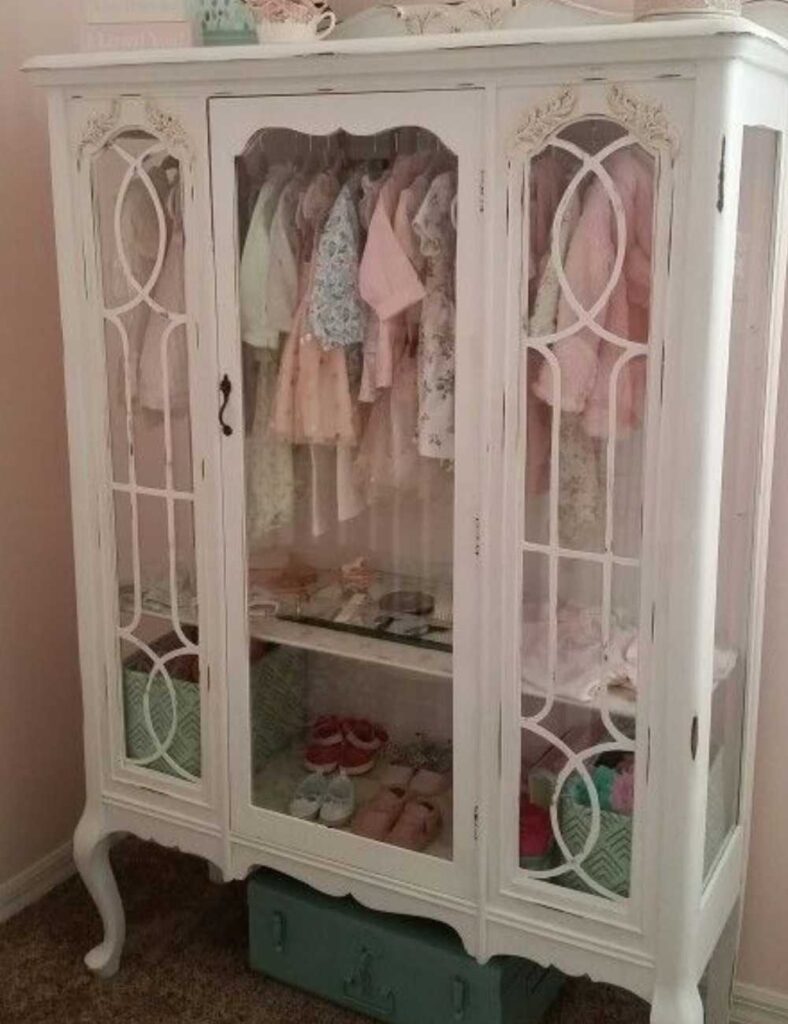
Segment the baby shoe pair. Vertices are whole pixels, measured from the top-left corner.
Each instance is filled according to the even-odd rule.
[[[425,797],[434,797],[448,790],[451,782],[451,771],[437,771],[424,767],[416,768],[410,765],[401,763],[392,763],[382,772],[381,781],[382,785],[391,788],[398,788],[407,789],[411,795]]]
[[[290,802],[289,809],[291,816],[308,821],[318,820],[329,827],[342,827],[352,819],[355,808],[355,794],[352,780],[343,772],[331,779],[321,773],[310,774],[299,785]]]
[[[416,795],[399,786],[382,786],[371,800],[361,807],[353,820],[352,831],[359,836],[388,843],[418,852],[425,850],[437,838],[441,825],[441,813],[436,803],[430,799]]]
[[[349,776],[366,774],[374,767],[379,753],[388,740],[388,735],[382,727],[365,719],[341,718],[334,716],[322,716],[311,728],[304,760],[305,767],[312,772],[328,774],[338,769]]]

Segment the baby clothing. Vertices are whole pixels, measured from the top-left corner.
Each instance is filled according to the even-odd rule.
[[[401,193],[423,167],[424,159],[418,154],[398,158],[379,191],[359,269],[360,294],[374,312],[364,342],[364,359],[359,401],[374,402],[378,389],[391,387],[393,370],[392,343],[395,335],[398,315],[424,297],[425,289],[411,263],[398,242],[392,222]]]
[[[355,444],[357,437],[357,426],[354,407],[351,398],[344,350],[341,346],[324,350],[319,340],[308,330],[307,317],[316,270],[312,249],[321,229],[332,208],[340,189],[336,176],[330,172],[321,172],[309,185],[303,197],[300,212],[302,227],[301,252],[303,257],[298,268],[298,300],[291,328],[282,355],[272,417],[272,427],[276,435],[295,444]]]
[[[247,497],[247,538],[250,549],[259,546],[268,531],[286,526],[292,522],[294,513],[294,473],[292,448],[290,444],[277,438],[269,428],[278,374],[279,352],[271,349],[260,349],[256,354],[258,366],[254,418],[245,442],[246,493]]]
[[[420,278],[424,276],[425,258],[421,250],[420,242],[413,225],[413,221],[424,200],[430,184],[430,177],[428,173],[423,173],[416,178],[413,183],[401,192],[394,218],[394,232],[398,242]],[[421,302],[413,304],[404,311],[404,322],[403,327],[409,340],[414,346],[418,341],[421,312]]]
[[[360,225],[355,196],[357,182],[352,177],[341,189],[321,233],[315,257],[315,273],[307,316],[307,329],[320,343],[324,350],[337,347],[346,348],[362,344],[365,336],[368,310],[359,292]]]
[[[252,207],[240,268],[241,317],[247,382],[249,386],[246,459],[248,535],[251,546],[259,546],[269,531],[288,525],[309,529],[313,537],[358,514],[381,495],[421,488],[429,502],[427,462],[453,458],[454,276],[455,229],[451,218],[457,175],[434,173],[447,164],[432,153],[397,156],[388,173],[374,176],[375,165],[350,164],[339,179],[340,164],[316,172],[308,181],[291,167],[271,167]]]
[[[163,412],[166,405],[171,416],[189,409],[188,343],[185,318],[185,292],[184,273],[185,245],[178,188],[175,184],[168,200],[171,216],[169,223],[169,240],[162,268],[150,294],[150,311],[141,344],[138,377],[138,396],[140,404],[148,410]]]
[[[605,685],[622,678],[634,680],[636,669],[626,658],[627,650],[637,635],[636,630],[623,624],[617,617],[613,615],[607,658],[603,649],[601,614],[599,610],[568,602],[558,606],[555,693],[582,701],[593,701]],[[525,605],[522,638],[522,669],[524,683],[541,692],[552,692],[553,686],[549,672],[549,645],[550,631],[549,608],[547,604]]]
[[[261,544],[267,532],[291,524],[294,510],[294,486],[292,446],[274,436],[270,423],[279,365],[280,331],[270,322],[267,283],[270,266],[271,230],[275,213],[285,185],[292,179],[292,167],[280,165],[272,167],[258,194],[243,250],[239,278],[241,334],[255,369],[245,445],[247,540],[251,550]]]
[[[603,296],[613,273],[619,244],[624,245],[624,264],[609,296],[594,317],[595,323],[618,339],[643,343],[648,342],[654,187],[652,162],[634,149],[617,150],[604,164],[623,206],[625,239],[618,239],[615,213],[604,184],[596,178],[588,187],[578,223],[570,241],[565,268],[566,277],[576,301],[588,313]],[[582,414],[583,427],[591,437],[606,437],[610,429],[610,386],[616,364],[623,362],[618,375],[616,414],[618,437],[640,427],[644,409],[646,370],[644,355],[627,360],[621,346],[603,338],[590,326],[584,326],[554,344],[553,351],[561,370],[561,406],[565,411]],[[578,317],[565,294],[561,294],[556,324],[559,333],[577,323]],[[549,368],[543,367],[533,391],[546,403],[554,403],[553,382]]]
[[[278,333],[286,334],[290,331],[299,296],[299,243],[297,215],[304,186],[303,180],[294,176],[285,186],[279,195],[270,229],[269,265],[265,283],[266,293],[265,300],[269,327]]]
[[[605,480],[600,442],[590,437],[583,427],[579,414],[561,410],[559,430],[559,543],[566,547],[600,550],[604,542]],[[542,268],[529,325],[531,339],[548,338],[555,333],[561,289],[558,273],[552,252],[553,238],[552,232],[545,238],[549,249],[544,253],[534,249],[534,256]],[[526,492],[534,493],[549,489],[550,417],[547,406],[534,395],[530,395],[528,418],[529,437],[527,458],[532,461],[526,475]],[[567,205],[560,224],[554,223],[553,231],[558,230],[558,255],[563,265],[571,237],[576,229],[580,215],[580,202],[576,194]],[[545,359],[533,351],[529,353],[530,380],[539,379],[539,371]],[[546,428],[542,418],[546,412],[548,417]],[[552,372],[545,366],[545,373]]]
[[[279,330],[270,325],[267,306],[268,290],[264,285],[268,280],[271,226],[281,193],[291,174],[291,168],[279,165],[271,169],[258,194],[243,249],[239,271],[239,286],[241,337],[243,342],[254,347],[279,349]]]
[[[456,233],[451,213],[457,185],[455,172],[444,172],[435,177],[413,221],[413,227],[419,239],[426,266],[425,291],[422,307],[418,353],[418,393],[419,399],[418,450],[423,457],[454,459],[454,396],[455,384],[454,337],[455,321],[454,286],[454,256],[456,248]]]
[[[184,240],[180,201],[180,179],[176,170],[147,166],[145,178],[138,174],[131,178],[119,214],[122,257],[113,231],[108,230],[113,217],[107,216],[107,237],[103,238],[102,252],[113,255],[111,260],[105,257],[103,269],[104,302],[108,310],[113,311],[129,306],[128,310],[118,314],[128,339],[129,389],[132,401],[153,412],[161,413],[165,406],[163,345],[169,381],[169,411],[172,416],[187,412],[189,403],[188,350],[185,321]],[[119,385],[122,407],[126,404],[126,374],[121,371]],[[157,202],[162,212],[161,220],[157,208]]]

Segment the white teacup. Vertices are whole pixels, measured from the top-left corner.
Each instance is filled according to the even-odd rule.
[[[336,16],[333,11],[328,9],[318,13],[309,21],[289,20],[274,21],[261,18],[256,21],[256,25],[258,40],[262,43],[274,43],[301,42],[325,38],[333,31],[336,25]]]

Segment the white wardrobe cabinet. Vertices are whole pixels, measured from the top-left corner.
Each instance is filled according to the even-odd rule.
[[[109,976],[119,967],[125,923],[107,852],[113,833],[131,833],[205,857],[228,880],[263,864],[377,909],[434,918],[454,927],[474,957],[513,953],[626,987],[652,1002],[654,1024],[701,1024],[700,991],[722,983],[712,955],[725,928],[736,935],[749,828],[778,360],[786,273],[785,134],[788,129],[787,55],[781,40],[743,20],[688,19],[677,22],[342,42],[286,47],[39,58],[28,69],[49,95],[74,507],[88,797],[75,840],[75,860],[104,920],[105,940],[86,957],[90,969]],[[350,779],[360,817],[334,828],[291,812],[307,768]]]

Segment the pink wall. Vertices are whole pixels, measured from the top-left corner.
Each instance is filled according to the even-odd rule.
[[[35,49],[58,49],[72,45],[76,3],[62,5],[40,0],[13,0],[4,4],[0,44],[0,123],[3,127],[0,184],[0,327],[4,365],[0,380],[0,640],[3,666],[0,690],[0,883],[11,878],[69,839],[83,800],[81,708],[78,673],[61,353],[44,100],[16,70],[21,60]]]
[[[54,5],[48,0],[6,0],[0,44],[0,122],[4,127],[0,189],[0,301],[5,368],[0,377],[0,476],[4,498],[0,508],[0,642],[4,666],[0,698],[0,884],[69,839],[82,801],[81,711],[78,682],[62,376],[44,102],[15,69],[29,54],[74,49],[80,5],[77,0]],[[783,756],[788,725],[788,687],[784,679],[788,656],[788,530],[788,346],[785,353],[776,473],[753,839],[740,977],[748,983],[788,993],[785,951],[788,946],[788,892],[781,869],[788,858],[788,813]]]

